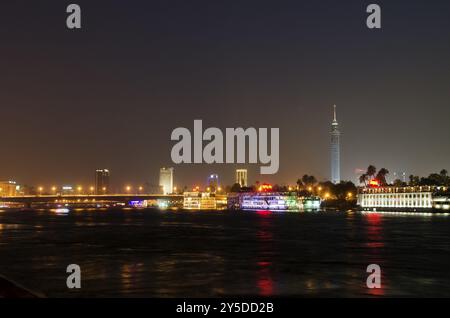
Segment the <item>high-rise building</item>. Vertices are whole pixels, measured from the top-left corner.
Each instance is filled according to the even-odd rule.
[[[340,133],[336,116],[336,105],[334,105],[334,116],[331,127],[331,182],[335,184],[340,183],[341,179],[340,174]]]
[[[0,197],[5,196],[3,197],[15,196],[20,194],[21,192],[21,187],[18,185],[17,185],[15,181],[0,181]]]
[[[236,172],[236,183],[240,184],[241,187],[246,187],[248,186],[247,179],[247,169],[237,169]]]
[[[95,188],[96,194],[105,194],[110,192],[110,171],[107,169],[97,169],[95,172]]]
[[[214,191],[218,189],[219,185],[219,178],[218,174],[210,174],[208,177],[208,181],[207,183],[208,187],[209,187]]]
[[[164,167],[160,169],[160,173],[159,184],[162,189],[163,194],[168,194],[173,193],[173,176],[174,168],[166,168]]]

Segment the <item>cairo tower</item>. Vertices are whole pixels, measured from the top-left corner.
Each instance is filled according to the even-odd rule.
[[[336,105],[334,105],[334,116],[331,127],[331,181],[335,184],[340,183],[341,179],[340,174],[340,133],[336,116]]]

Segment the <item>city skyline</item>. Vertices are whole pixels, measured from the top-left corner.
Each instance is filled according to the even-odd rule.
[[[12,179],[22,184],[92,184],[92,170],[104,166],[112,171],[115,184],[152,182],[157,185],[159,167],[175,166],[180,184],[204,183],[204,178],[212,172],[220,174],[222,183],[233,184],[235,168],[247,168],[251,182],[290,183],[307,172],[322,180],[329,179],[329,106],[337,103],[344,136],[341,146],[341,179],[355,181],[355,170],[371,164],[394,171],[425,175],[446,167],[450,153],[442,138],[447,135],[450,95],[446,87],[450,76],[447,9],[450,5],[442,1],[431,6],[422,1],[407,1],[407,15],[402,3],[379,2],[383,9],[383,29],[376,31],[367,29],[365,6],[356,0],[337,5],[330,1],[307,5],[289,0],[273,12],[270,1],[258,1],[256,12],[251,4],[241,5],[238,10],[221,2],[171,5],[156,1],[151,4],[92,3],[80,1],[83,11],[83,29],[70,32],[64,27],[65,6],[47,2],[32,4],[19,1],[2,5],[2,35],[5,43],[1,63],[5,75],[0,81],[5,93],[0,97],[3,136],[0,163],[0,180]],[[176,127],[188,126],[195,118],[202,118],[207,126],[226,127],[280,127],[280,171],[275,176],[259,176],[257,165],[176,165],[170,161],[170,131]],[[17,16],[28,21],[34,28],[18,23]]]

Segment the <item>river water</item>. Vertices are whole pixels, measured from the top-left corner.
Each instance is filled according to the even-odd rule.
[[[450,297],[450,215],[420,215],[364,214],[351,212],[281,213],[259,212],[196,212],[147,210],[83,210],[60,214],[49,211],[20,212],[0,211],[0,274],[50,297],[213,297],[242,295],[328,297],[406,296],[429,297]],[[66,266],[77,263],[81,268],[82,289],[68,289],[66,285]],[[381,289],[369,289],[366,285],[366,269],[369,264],[378,264],[381,268]]]

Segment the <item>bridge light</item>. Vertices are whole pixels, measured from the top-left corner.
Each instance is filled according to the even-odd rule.
[[[90,188],[91,193],[92,192],[94,192],[94,188],[95,189],[92,185]]]
[[[105,187],[103,187],[102,190],[104,193],[106,192],[107,188]]]
[[[54,185],[52,188],[53,193],[54,192],[56,192],[56,187]]]
[[[131,187],[129,186],[128,187],[127,185],[126,190],[128,193],[131,189]]]

